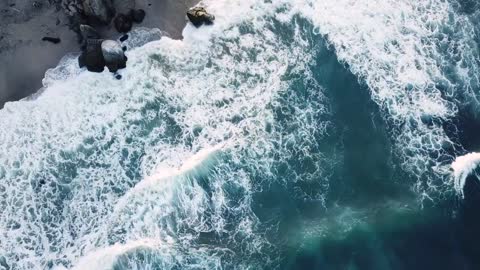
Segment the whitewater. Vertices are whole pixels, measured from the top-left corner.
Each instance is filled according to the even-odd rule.
[[[128,67],[120,72],[122,79],[117,81],[109,72],[91,73],[79,68],[75,56],[66,56],[56,68],[47,71],[41,91],[32,98],[6,104],[0,116],[0,269],[275,269],[300,268],[291,261],[291,254],[311,247],[326,239],[345,239],[358,228],[370,224],[378,212],[405,209],[408,213],[462,198],[467,180],[480,164],[480,155],[462,141],[462,114],[478,121],[480,110],[479,52],[480,8],[466,10],[462,2],[431,0],[296,0],[292,1],[232,0],[205,0],[200,4],[217,17],[214,25],[198,28],[187,25],[183,31],[184,40],[174,40],[153,29],[135,29],[127,42]],[[328,267],[323,269],[389,269],[382,260],[365,265],[353,259],[342,268]]]

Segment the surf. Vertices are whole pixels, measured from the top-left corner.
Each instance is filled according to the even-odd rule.
[[[328,66],[338,69],[373,103],[364,114],[381,115],[372,119],[372,128],[380,123],[378,137],[387,136],[385,152],[393,151],[391,166],[400,167],[401,180],[382,173],[382,181],[402,182],[401,192],[413,192],[416,201],[439,200],[443,194],[460,188],[464,174],[473,166],[454,163],[454,174],[446,174],[440,169],[450,164],[461,151],[456,133],[445,132],[446,123],[453,123],[466,98],[476,93],[476,86],[466,78],[477,70],[476,50],[470,34],[474,26],[465,15],[458,13],[447,1],[302,1],[206,1],[202,2],[216,18],[214,26],[197,29],[190,25],[183,30],[184,40],[170,39],[157,30],[140,29],[129,38],[128,67],[120,72],[123,80],[117,80],[106,72],[95,74],[77,68],[74,57],[66,57],[58,67],[47,72],[42,93],[35,98],[7,104],[0,112],[0,145],[5,149],[0,157],[0,207],[5,210],[0,214],[0,254],[13,269],[72,268],[99,261],[94,267],[113,268],[118,260],[133,264],[139,259],[137,251],[146,252],[154,265],[185,265],[193,261],[206,268],[252,267],[262,269],[279,266],[285,246],[275,241],[278,223],[285,230],[296,228],[287,221],[312,224],[296,234],[313,236],[323,235],[321,219],[308,212],[326,214],[335,200],[334,179],[349,181],[340,177],[345,153],[343,128],[351,128],[352,122],[340,128],[334,112],[340,98],[333,95],[335,79],[328,79]],[[345,233],[368,216],[368,211],[359,211],[343,225]],[[271,201],[286,204],[284,209],[271,205]],[[452,32],[457,33],[452,43],[446,42]],[[100,264],[101,258],[108,259],[105,265]],[[348,199],[338,200],[348,206]],[[335,65],[321,64],[331,60]],[[303,205],[309,210],[297,211]]]

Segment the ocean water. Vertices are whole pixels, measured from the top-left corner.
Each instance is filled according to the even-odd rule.
[[[90,73],[77,67],[75,56],[66,56],[57,68],[47,71],[43,90],[32,98],[6,104],[0,115],[0,269],[349,269],[480,269],[479,202],[480,126],[479,81],[480,5],[477,1],[413,0],[273,0],[207,0],[201,3],[217,18],[214,25],[197,29],[187,24],[181,41],[163,37],[159,30],[137,29],[128,41],[128,67],[120,72],[123,80],[117,80],[109,73]]]

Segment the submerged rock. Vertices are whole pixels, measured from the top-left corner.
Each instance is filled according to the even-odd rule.
[[[131,17],[124,14],[119,14],[115,17],[114,22],[114,24],[115,28],[118,32],[123,33],[129,32],[132,28],[132,21]]]
[[[115,72],[126,67],[127,58],[125,55],[121,45],[119,42],[111,40],[106,40],[101,43],[101,48],[106,67],[112,72]]]
[[[78,59],[80,67],[86,67],[88,71],[95,72],[102,72],[104,69],[106,63],[103,54],[101,45],[104,41],[100,39],[89,39],[86,43],[86,47]]]
[[[136,9],[138,10],[133,9],[130,11],[130,15],[133,21],[133,22],[137,23],[141,23],[144,19],[146,15],[145,11],[142,9]]]
[[[214,19],[216,18],[211,14],[210,14],[202,7],[194,7],[187,11],[187,16],[190,21],[195,27],[199,27],[204,24],[209,25],[213,24]]]

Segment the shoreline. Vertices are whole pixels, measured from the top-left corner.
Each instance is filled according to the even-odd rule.
[[[8,102],[20,100],[33,94],[43,87],[42,82],[46,71],[57,66],[60,60],[67,54],[81,52],[77,33],[70,29],[68,17],[64,13],[58,2],[54,0],[5,0],[0,2],[0,25],[5,25],[0,30],[0,81],[0,110]],[[166,33],[172,38],[181,40],[183,30],[186,24],[185,14],[188,9],[197,4],[200,0],[185,0],[181,1],[169,0],[136,0],[135,8],[146,10],[146,15],[142,23],[134,25],[134,28],[140,27],[157,28]],[[112,23],[108,26],[102,27],[98,31],[106,38],[116,38],[123,35],[115,30]],[[41,39],[46,36],[60,38],[60,43],[55,44]]]

